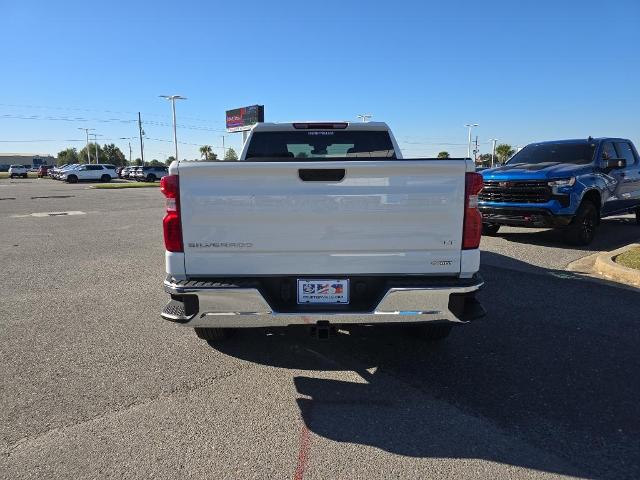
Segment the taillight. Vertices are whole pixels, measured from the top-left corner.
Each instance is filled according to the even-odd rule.
[[[168,175],[161,178],[160,185],[160,189],[166,198],[166,214],[163,220],[163,227],[165,247],[167,251],[174,252],[184,252],[183,246],[180,214],[179,193],[179,175]]]
[[[465,206],[464,215],[463,234],[462,249],[477,249],[480,243],[482,228],[482,217],[478,207],[478,195],[483,186],[483,182],[481,174],[473,172],[468,172],[465,176]]]

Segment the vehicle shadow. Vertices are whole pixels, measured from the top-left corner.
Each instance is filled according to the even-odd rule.
[[[512,242],[542,246],[565,248],[587,251],[607,251],[616,249],[633,242],[637,242],[640,238],[640,231],[637,227],[634,216],[625,216],[602,219],[595,238],[589,246],[571,246],[564,242],[562,229],[533,230],[524,228],[512,229],[504,232],[504,228],[493,236],[503,238]]]
[[[302,418],[310,432],[335,441],[371,446],[400,455],[429,458],[481,459],[548,472],[594,478],[640,478],[640,384],[638,380],[640,361],[639,293],[588,281],[576,275],[534,267],[523,270],[518,260],[500,258],[500,263],[508,267],[482,267],[487,286],[480,296],[489,316],[456,329],[446,341],[436,347],[406,334],[401,327],[355,327],[325,343],[308,337],[302,329],[245,331],[228,343],[214,345],[222,353],[266,365],[310,372],[293,377]],[[356,371],[362,380],[357,382],[323,378],[319,371]],[[487,251],[488,256],[503,257]]]

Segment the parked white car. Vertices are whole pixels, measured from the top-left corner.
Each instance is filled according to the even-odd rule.
[[[153,182],[162,178],[168,174],[168,168],[164,166],[147,166],[145,167],[139,167],[136,171],[135,176],[135,180],[140,181]]]
[[[10,178],[19,177],[27,178],[28,174],[28,168],[22,165],[11,165],[9,169],[9,174]]]
[[[79,181],[95,181],[108,182],[117,177],[114,165],[106,164],[83,164],[74,168],[63,171],[60,176],[60,179],[68,182],[69,183],[76,183]]]

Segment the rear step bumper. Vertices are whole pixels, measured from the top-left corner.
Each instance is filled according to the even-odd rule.
[[[483,279],[477,275],[470,279],[431,279],[427,276],[420,282],[413,281],[411,286],[390,286],[374,310],[366,312],[342,311],[313,311],[279,312],[274,310],[251,281],[243,281],[228,283],[217,281],[177,281],[167,277],[164,283],[165,291],[171,295],[171,301],[166,305],[161,314],[162,318],[190,327],[209,328],[246,328],[314,324],[321,322],[337,324],[413,323],[436,322],[466,323],[485,315],[485,311],[475,297],[475,293],[483,286]]]

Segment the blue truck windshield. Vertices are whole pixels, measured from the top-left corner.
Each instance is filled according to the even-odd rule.
[[[555,163],[589,164],[593,161],[595,145],[590,143],[543,143],[528,145],[510,159],[507,163],[511,165],[518,164],[537,164],[550,162]]]

